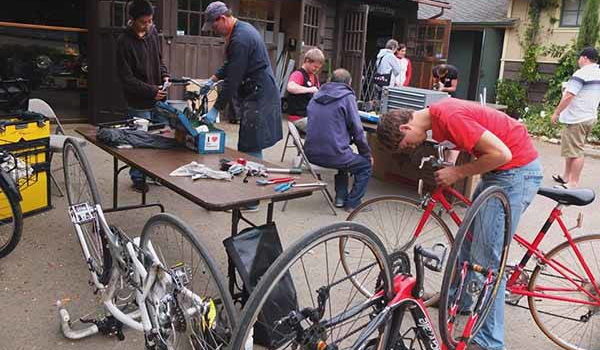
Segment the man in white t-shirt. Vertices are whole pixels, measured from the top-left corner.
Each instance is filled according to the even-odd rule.
[[[561,156],[565,158],[565,168],[562,175],[556,173],[552,176],[554,180],[565,187],[577,187],[584,164],[584,146],[587,138],[597,120],[598,114],[597,110],[600,102],[600,68],[598,64],[598,51],[592,47],[586,47],[582,51],[578,60],[579,68],[573,75],[567,83],[561,100],[551,117],[552,123],[560,122],[565,125],[561,137]]]

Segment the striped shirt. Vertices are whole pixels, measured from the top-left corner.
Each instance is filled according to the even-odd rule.
[[[597,111],[600,101],[600,67],[596,64],[589,64],[577,70],[566,84],[566,91],[576,95],[559,116],[559,122],[566,124],[575,124],[590,120],[597,119]]]

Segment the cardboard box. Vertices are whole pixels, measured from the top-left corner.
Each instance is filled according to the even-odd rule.
[[[423,169],[419,169],[421,158],[435,154],[435,151],[432,144],[426,143],[412,150],[392,152],[383,146],[377,138],[376,133],[368,132],[367,138],[374,160],[373,173],[373,177],[385,182],[400,183],[416,188],[418,187],[419,179],[423,179],[423,189],[426,191],[432,190],[435,186],[434,175],[434,169],[428,164],[423,167]],[[454,188],[464,195],[470,197],[477,181],[471,177],[455,184]],[[471,161],[471,156],[467,153],[461,152],[456,163],[458,165]]]

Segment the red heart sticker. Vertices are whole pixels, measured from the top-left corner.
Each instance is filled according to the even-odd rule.
[[[212,136],[211,139],[212,142],[216,142],[218,140],[218,136]]]

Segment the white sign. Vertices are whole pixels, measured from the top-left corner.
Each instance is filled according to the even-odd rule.
[[[205,151],[218,151],[220,148],[221,134],[219,133],[207,133],[203,136],[205,137],[204,148]]]

